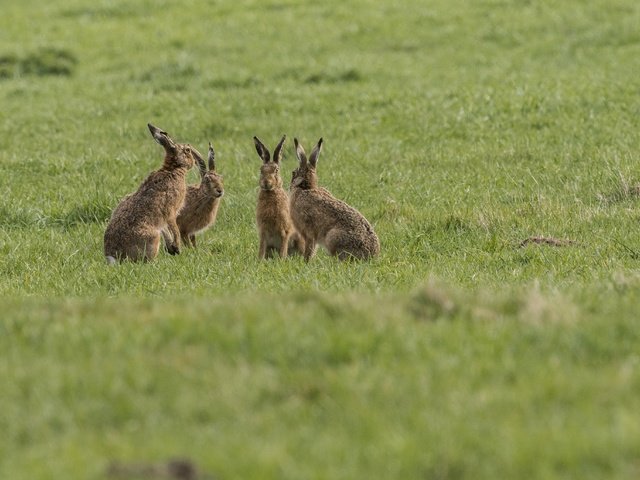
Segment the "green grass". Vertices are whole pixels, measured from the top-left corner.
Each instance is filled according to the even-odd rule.
[[[105,478],[110,462],[152,463],[183,455],[217,478],[378,478],[471,479],[636,478],[640,473],[640,327],[636,321],[640,295],[639,155],[640,149],[640,6],[632,1],[355,1],[79,1],[43,2],[4,0],[0,22],[0,348],[0,479]],[[319,162],[319,183],[366,214],[381,239],[381,255],[369,263],[340,263],[321,252],[306,265],[301,259],[260,262],[254,217],[260,161],[250,139],[257,134],[270,148],[286,132],[285,173],[296,165],[291,140],[297,136],[309,150],[321,135],[326,141]],[[162,153],[145,128],[149,121],[204,152],[212,140],[226,189],[216,226],[201,236],[198,248],[174,257],[161,254],[154,263],[106,268],[101,239],[112,208],[161,163]],[[518,246],[526,238],[543,235],[576,242],[568,247]]]

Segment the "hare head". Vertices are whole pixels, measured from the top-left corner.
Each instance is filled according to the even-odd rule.
[[[216,198],[222,197],[224,194],[223,176],[217,173],[215,162],[215,152],[210,142],[209,144],[208,157],[208,168],[201,156],[196,152],[195,158],[198,165],[201,178],[201,185],[211,197]]]
[[[291,188],[310,189],[317,188],[317,181],[316,166],[318,158],[322,148],[323,140],[321,137],[308,158],[308,160],[304,149],[297,139],[298,138],[294,138],[296,156],[299,162],[298,168],[292,172]]]
[[[172,170],[178,168],[186,168],[187,170],[193,167],[195,162],[195,157],[201,155],[191,145],[175,143],[166,132],[148,123],[148,127],[154,139],[158,143],[164,148],[166,153],[163,167],[168,170]]]
[[[282,149],[287,136],[284,135],[276,147],[273,153],[273,159],[270,158],[269,152],[267,149],[258,138],[254,136],[254,141],[257,153],[261,158],[263,162],[260,171],[260,180],[259,184],[261,189],[267,191],[271,191],[282,187],[282,179],[280,175],[280,163],[282,156]]]

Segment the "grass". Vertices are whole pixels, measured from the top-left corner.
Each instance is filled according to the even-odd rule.
[[[560,478],[578,475],[585,478],[632,478],[637,475],[638,427],[638,328],[632,313],[638,300],[637,292],[621,294],[616,301],[591,289],[571,303],[565,298],[546,298],[537,290],[499,298],[472,298],[431,281],[411,295],[382,296],[376,303],[363,303],[361,295],[296,294],[273,304],[271,295],[222,299],[142,300],[131,302],[65,300],[30,302],[27,310],[19,300],[5,307],[16,314],[3,322],[0,344],[5,359],[0,370],[5,381],[2,412],[3,450],[16,453],[4,458],[2,476],[53,478],[102,478],[113,460],[131,465],[181,456],[194,459],[201,470],[220,478],[481,478]]]
[[[0,265],[0,428],[0,478],[106,478],[111,462],[155,463],[181,455],[217,478],[637,478],[640,468],[637,304],[640,299],[638,201],[640,7],[630,0],[592,1],[375,2],[188,1],[180,2],[66,0],[45,5],[33,0],[5,0],[0,18]],[[147,264],[106,268],[101,239],[112,208],[161,162],[161,151],[145,129],[149,121],[202,150],[212,140],[226,188],[217,225],[199,238],[199,248]],[[319,164],[320,184],[365,213],[381,238],[382,254],[369,263],[339,263],[321,251],[308,265],[299,259],[260,262],[254,217],[259,163],[251,138],[256,134],[271,147],[286,132],[285,170],[294,168],[293,136],[309,149],[321,135],[326,140]],[[573,241],[565,247],[520,243],[536,235]]]

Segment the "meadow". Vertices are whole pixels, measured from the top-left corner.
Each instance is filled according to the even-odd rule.
[[[254,0],[183,1],[66,0],[55,2],[3,0],[0,23],[0,479],[167,478],[160,471],[129,466],[162,465],[171,458],[186,458],[207,478],[301,479],[408,478],[433,479],[557,478],[628,479],[640,476],[640,213],[640,5],[631,0],[338,1]],[[162,150],[148,134],[148,121],[204,152],[211,140],[226,187],[216,225],[178,256],[161,255],[152,263],[106,267],[101,240],[113,207],[162,162]],[[255,209],[260,162],[252,142],[255,134],[271,149],[283,134],[289,135],[283,162],[285,184],[296,165],[292,137],[298,137],[309,151],[320,136],[325,139],[317,170],[321,185],[360,210],[374,226],[383,249],[371,262],[340,262],[321,251],[311,260],[259,261]],[[539,236],[568,241],[561,246],[525,241]],[[199,181],[195,168],[187,181]]]

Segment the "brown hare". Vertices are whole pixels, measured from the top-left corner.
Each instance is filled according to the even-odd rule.
[[[203,160],[196,157],[201,177],[200,185],[188,185],[184,205],[178,213],[177,222],[182,242],[188,246],[196,247],[196,239],[195,234],[206,229],[215,223],[221,199],[224,194],[223,177],[216,172],[215,153],[211,143],[209,143],[208,160],[208,169]]]
[[[136,192],[126,196],[115,209],[107,226],[104,236],[104,253],[109,265],[125,259],[133,261],[149,261],[155,258],[159,249],[161,232],[165,229],[169,230],[163,233],[169,253],[173,255],[180,253],[180,235],[176,220],[177,212],[183,204],[186,191],[185,176],[189,169],[193,167],[196,158],[201,157],[197,150],[187,144],[174,143],[167,133],[148,123],[149,129],[153,137],[166,151],[163,166],[158,170],[151,173],[142,183]]]
[[[288,193],[284,190],[280,170],[280,163],[282,156],[282,149],[287,136],[283,136],[273,152],[273,159],[270,158],[270,153],[258,138],[253,136],[256,150],[263,162],[260,171],[259,191],[257,204],[256,219],[260,242],[259,251],[259,259],[270,258],[276,253],[282,258],[286,258],[290,253],[303,253],[302,239],[293,227],[290,215]]]
[[[337,199],[327,190],[317,185],[316,164],[324,142],[321,137],[308,159],[303,148],[295,138],[294,140],[299,166],[292,174],[290,207],[293,223],[305,242],[304,259],[309,260],[313,255],[317,244],[324,246],[330,254],[342,260],[351,259],[367,259],[378,254],[380,250],[379,240],[371,225],[359,211]]]

